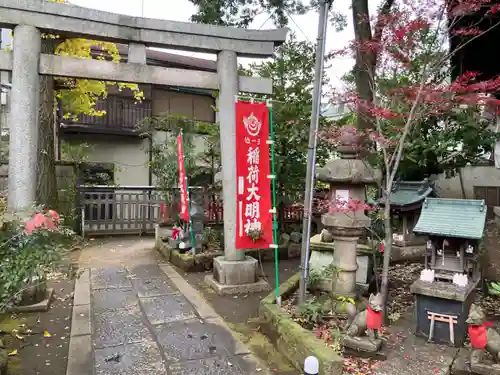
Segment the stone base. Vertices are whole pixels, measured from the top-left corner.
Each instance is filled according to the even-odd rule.
[[[423,259],[426,251],[426,245],[418,245],[398,246],[393,244],[391,251],[391,261],[415,260]]]
[[[453,363],[451,370],[453,375],[500,375],[500,366],[496,364],[495,365],[491,359],[486,359],[486,363],[477,364],[477,360],[481,358],[481,353],[471,353],[471,349],[462,348],[457,355]],[[474,370],[472,368],[474,364]]]
[[[172,231],[171,227],[160,226],[162,225],[156,223],[155,228],[155,243],[159,243],[161,241],[165,241],[172,236]]]
[[[44,312],[48,311],[54,291],[54,289],[52,288],[48,288],[46,292],[46,298],[42,301],[38,303],[32,305],[14,306],[8,310],[10,311],[8,312],[20,313],[43,312]]]
[[[450,328],[448,323],[439,321],[435,322],[432,342],[439,344],[446,344],[457,347],[462,347],[467,335],[467,325],[466,321],[470,307],[475,298],[475,290],[477,286],[477,282],[469,283],[467,287],[462,288],[448,282],[436,281],[432,283],[417,280],[410,286],[410,292],[415,295],[416,335],[428,338],[430,330],[430,323],[428,312],[457,316],[457,324],[454,325],[454,344],[450,340]]]
[[[269,289],[269,284],[257,277],[258,265],[258,261],[250,256],[246,256],[242,261],[232,261],[226,260],[224,256],[220,256],[213,259],[213,275],[206,275],[205,282],[209,285],[219,294],[235,294],[265,291]]]
[[[484,351],[480,350],[472,350],[470,357],[470,366],[473,373],[481,375],[500,375],[500,364],[496,363],[492,360],[487,359]]]
[[[295,243],[290,243],[287,250],[288,254],[288,259],[300,258],[301,254],[301,244]]]
[[[371,353],[375,354],[379,351],[382,346],[382,339],[374,339],[367,336],[365,337],[355,337],[345,336],[343,340],[343,346],[352,350],[352,351],[363,352],[364,354]]]
[[[258,279],[256,282],[243,284],[222,284],[215,280],[214,275],[206,275],[204,280],[206,284],[216,291],[217,294],[222,295],[244,294],[251,293],[256,293],[266,291],[270,289],[269,284],[263,279]]]
[[[218,283],[226,285],[235,285],[255,283],[257,281],[258,261],[254,258],[247,256],[241,261],[230,261],[225,259],[225,256],[220,256],[213,259],[213,274],[214,278]]]

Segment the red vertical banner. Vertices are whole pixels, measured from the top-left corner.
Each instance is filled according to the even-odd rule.
[[[269,178],[270,170],[270,159],[268,139],[269,139],[269,113],[267,105],[263,103],[236,102],[236,176],[237,198],[236,248],[242,250],[248,249],[267,248],[273,243],[273,223],[271,211],[271,186]]]
[[[178,156],[178,174],[179,178],[180,198],[180,218],[186,222],[190,221],[189,220],[188,195],[187,188],[186,175],[184,157],[182,139],[182,135],[177,136]]]

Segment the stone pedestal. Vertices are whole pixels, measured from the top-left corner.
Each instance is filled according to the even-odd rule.
[[[429,335],[431,326],[430,313],[450,315],[456,317],[453,327],[453,343],[450,339],[450,327],[449,323],[436,320],[434,325],[432,341],[439,344],[446,344],[457,347],[463,346],[467,333],[467,326],[466,321],[470,307],[474,300],[475,296],[475,292],[478,282],[469,283],[467,287],[460,287],[451,283],[447,282],[436,281],[431,283],[418,280],[411,285],[410,291],[415,294],[416,304],[415,308],[417,325],[416,330],[417,335],[429,338]]]
[[[342,342],[345,347],[351,349],[355,353],[359,352],[370,353],[375,353],[379,351],[382,346],[382,340],[378,338],[371,338],[367,336],[359,337],[353,337],[345,336]]]
[[[334,262],[335,242],[321,242],[321,235],[319,234],[312,237],[310,241],[311,254],[309,262],[309,270],[322,270],[331,265]],[[369,246],[361,244],[356,244],[356,262],[358,266],[355,275],[356,284],[362,288],[366,288],[368,283],[371,279],[373,274],[373,259],[372,250]],[[320,284],[319,288],[324,291],[331,292],[332,288],[331,278],[323,280]]]
[[[155,226],[155,244],[159,244],[160,242],[167,241],[172,235],[172,229],[173,228],[160,226],[161,225],[157,224]]]
[[[356,248],[358,237],[340,237],[334,236],[336,250],[333,255],[333,263],[337,269],[333,277],[334,281],[332,287],[333,288],[332,293],[333,297],[339,297],[341,296],[354,298],[356,295],[355,291],[356,289],[356,273],[358,269]]]
[[[354,298],[356,295],[356,274],[358,269],[357,258],[357,242],[365,227],[369,224],[369,220],[362,211],[358,211],[350,213],[336,212],[332,214],[324,214],[322,217],[322,222],[332,235],[335,245],[332,264],[334,269],[332,288],[332,296],[335,298],[341,296]],[[358,192],[353,189],[351,192],[355,199]]]
[[[206,275],[205,282],[209,285],[219,294],[238,294],[265,291],[269,289],[269,284],[265,281],[257,277],[258,267],[258,261],[251,257],[247,256],[242,260],[236,261],[226,260],[223,255],[214,259],[213,264],[213,275]]]

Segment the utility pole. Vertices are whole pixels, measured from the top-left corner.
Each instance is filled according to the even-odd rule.
[[[306,180],[304,208],[301,254],[301,276],[299,286],[299,303],[303,303],[305,299],[307,284],[310,246],[309,242],[311,234],[311,227],[312,205],[314,193],[315,170],[317,141],[317,133],[319,125],[323,76],[326,35],[328,22],[328,12],[334,0],[320,0],[318,31],[316,50],[315,81],[312,102],[312,107],[310,128],[309,135]]]

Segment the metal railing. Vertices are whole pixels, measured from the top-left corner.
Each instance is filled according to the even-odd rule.
[[[150,233],[154,233],[154,228],[160,217],[160,206],[164,199],[163,194],[154,187],[150,186],[104,186],[78,186],[78,191],[79,205],[81,212],[81,230],[83,235],[102,234]]]
[[[174,189],[168,194],[170,198],[166,201],[165,194],[153,186],[131,186],[81,185],[77,187],[78,205],[80,212],[80,228],[82,235],[112,234],[132,234],[139,233],[143,234],[154,233],[155,224],[165,219],[175,219],[179,210],[178,189]],[[191,198],[196,195],[196,200],[204,209],[206,225],[223,225],[223,204],[220,191],[214,190],[206,190],[202,188],[190,188]],[[303,210],[301,206],[283,206],[279,211],[278,219],[283,223],[300,223],[303,218]]]

